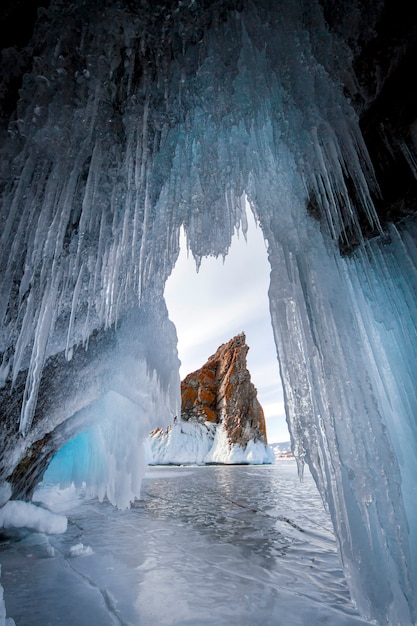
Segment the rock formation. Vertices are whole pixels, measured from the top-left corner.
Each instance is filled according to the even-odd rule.
[[[257,398],[257,392],[247,368],[246,357],[249,348],[246,343],[245,333],[241,333],[219,348],[200,369],[186,376],[181,385],[181,394],[182,406],[180,419],[175,419],[174,424],[165,431],[158,429],[152,432],[150,438],[150,457],[148,461],[153,464],[214,463],[271,463],[274,459],[273,453],[267,444],[265,422],[263,410]]]
[[[194,420],[201,422],[209,421],[218,424],[222,422],[227,433],[230,443],[244,446],[251,440],[267,443],[265,423],[263,410],[257,398],[257,391],[251,380],[250,374],[247,368],[246,358],[249,348],[246,343],[246,334],[242,333],[232,338],[229,342],[222,344],[200,369],[186,376],[181,385],[181,394],[182,406],[181,419],[185,421]]]

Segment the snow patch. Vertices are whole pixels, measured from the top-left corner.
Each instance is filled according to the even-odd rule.
[[[93,554],[95,554],[90,546],[86,546],[85,547],[83,543],[79,543],[75,545],[70,547],[70,557],[89,556]]]
[[[35,531],[50,534],[59,534],[64,533],[67,529],[67,518],[62,515],[56,514],[50,511],[30,503],[16,500],[9,500],[0,510],[0,528],[28,528]]]

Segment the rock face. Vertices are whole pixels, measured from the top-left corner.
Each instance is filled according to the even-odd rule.
[[[201,423],[210,422],[217,424],[222,423],[231,445],[238,444],[245,447],[250,440],[267,443],[264,412],[257,398],[257,391],[251,380],[250,374],[247,368],[246,358],[249,348],[246,343],[245,333],[241,333],[222,345],[218,349],[198,371],[188,374],[181,384],[181,394],[182,406],[181,419],[185,421],[193,420]]]
[[[263,410],[257,398],[257,391],[251,380],[246,361],[248,349],[244,332],[221,346],[217,350],[200,369],[186,376],[181,385],[182,406],[180,419],[175,419],[173,424],[165,431],[158,429],[152,432],[149,438],[148,464],[200,464],[209,463],[232,464],[266,464],[274,462],[273,450],[267,444],[265,422]]]

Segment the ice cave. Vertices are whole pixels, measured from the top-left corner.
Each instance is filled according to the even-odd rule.
[[[102,0],[54,0],[39,2],[5,0],[0,10],[1,54],[0,232],[1,416],[0,505],[12,500],[29,501],[50,460],[64,444],[78,435],[82,464],[72,468],[101,499],[105,496],[117,507],[125,508],[139,495],[144,462],[139,443],[153,427],[166,424],[178,410],[179,372],[176,330],[167,313],[163,292],[179,252],[181,227],[197,266],[206,255],[227,255],[233,232],[246,229],[245,196],[266,240],[271,271],[268,296],[290,433],[300,475],[307,464],[329,509],[350,591],[362,614],[384,624],[407,626],[417,622],[417,477],[416,298],[417,101],[414,72],[417,60],[417,12],[414,4],[384,0]]]

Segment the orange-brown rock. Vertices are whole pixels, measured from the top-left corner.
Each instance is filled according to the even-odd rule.
[[[263,410],[257,398],[257,391],[251,380],[250,374],[247,368],[246,358],[249,348],[246,343],[245,333],[241,333],[219,348],[200,369],[186,376],[181,385],[182,410],[181,417],[184,421],[195,420],[201,422],[207,421],[217,423],[223,422],[231,444],[238,444],[245,446],[251,440],[267,443],[265,423]]]

